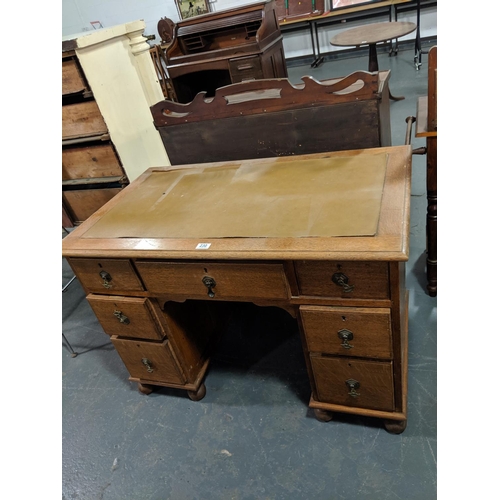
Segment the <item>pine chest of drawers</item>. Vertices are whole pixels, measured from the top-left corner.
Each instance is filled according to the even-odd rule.
[[[281,307],[297,318],[311,387],[310,405],[319,420],[330,420],[336,411],[381,418],[389,432],[400,433],[406,428],[408,320],[404,265],[408,258],[411,149],[404,146],[270,159],[150,169],[63,240],[63,252],[87,294],[90,305],[141,392],[149,393],[156,385],[184,389],[194,401],[206,395],[204,380],[212,351],[232,302],[243,301]]]

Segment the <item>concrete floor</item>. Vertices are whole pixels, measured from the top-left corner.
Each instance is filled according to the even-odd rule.
[[[327,423],[318,422],[307,405],[310,389],[295,322],[283,311],[241,304],[241,322],[235,322],[221,343],[206,379],[207,395],[202,401],[192,402],[183,391],[163,389],[146,396],[139,393],[136,384],[128,381],[128,373],[87,302],[80,284],[76,280],[62,296],[62,330],[79,355],[73,359],[64,341],[62,347],[62,499],[115,500],[251,500],[255,499],[380,500],[386,499],[431,500],[437,497],[436,462],[437,458],[436,387],[436,298],[428,297],[425,287],[425,230],[426,208],[425,183],[425,156],[413,156],[410,257],[407,267],[407,287],[410,293],[409,343],[408,424],[403,434],[388,434],[376,419],[339,415]],[[421,71],[416,71],[413,62],[413,51],[410,47],[391,58],[383,50],[379,55],[380,69],[391,69],[391,90],[394,95],[405,95],[405,100],[391,103],[392,144],[404,144],[407,115],[415,115],[417,98],[427,93],[427,56],[423,54]],[[367,55],[324,62],[319,68],[290,65],[289,78],[296,84],[304,74],[323,79],[344,76],[358,69],[367,70]],[[73,276],[63,258],[62,269],[62,286]],[[412,140],[414,147],[424,146],[423,140]]]

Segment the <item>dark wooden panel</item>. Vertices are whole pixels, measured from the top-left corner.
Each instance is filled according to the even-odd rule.
[[[374,100],[361,102],[338,104],[333,112],[332,106],[325,106],[316,108],[292,110],[268,114],[209,120],[199,123],[181,124],[177,126],[160,128],[160,132],[170,160],[173,165],[284,156],[322,152],[376,147],[380,146],[377,104]]]

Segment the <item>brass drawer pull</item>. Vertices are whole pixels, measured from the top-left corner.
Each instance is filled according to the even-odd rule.
[[[215,297],[215,292],[211,289],[216,286],[216,282],[215,281],[212,277],[206,276],[202,278],[202,280],[203,284],[207,287],[208,291],[208,296],[211,298]]]
[[[348,394],[352,397],[356,397],[360,396],[360,393],[356,392],[356,389],[359,389],[360,385],[361,384],[357,381],[353,379],[349,379],[345,381],[345,382],[349,390]]]
[[[337,334],[338,336],[342,341],[341,346],[346,349],[350,349],[355,346],[351,345],[350,345],[348,341],[353,339],[353,332],[349,330],[345,329],[340,329]]]
[[[108,289],[112,287],[113,286],[109,283],[112,279],[111,275],[107,272],[105,271],[101,271],[99,274],[101,278],[103,281],[102,285],[106,288]]]
[[[128,317],[124,315],[121,311],[117,310],[115,310],[113,314],[120,322],[127,325],[130,324],[130,321]]]
[[[347,293],[353,291],[354,287],[354,285],[348,285],[349,278],[345,275],[342,273],[334,273],[332,277],[332,281],[337,285],[343,287],[343,291]]]
[[[152,364],[151,361],[146,358],[144,358],[141,360],[143,364],[147,369],[148,373],[152,373],[153,371],[153,369],[151,365]]]
[[[254,66],[250,63],[246,63],[248,64],[242,64],[237,66],[237,70],[240,71],[248,70],[253,69]]]

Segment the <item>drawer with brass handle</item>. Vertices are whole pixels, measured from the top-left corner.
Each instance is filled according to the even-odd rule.
[[[82,285],[88,292],[103,293],[117,293],[127,291],[143,291],[144,289],[129,259],[68,258],[68,262]]]
[[[147,261],[137,260],[135,265],[148,291],[157,295],[211,300],[266,299],[287,299],[290,294],[282,263],[220,263],[204,262],[182,263],[163,261]]]
[[[392,346],[391,313],[389,308],[336,307],[320,306],[300,306],[300,315],[309,351],[346,356],[375,358],[380,359],[392,359]]]
[[[246,80],[257,80],[263,78],[263,72],[260,57],[255,56],[231,59],[228,62],[232,83],[235,83]]]
[[[178,384],[184,384],[186,381],[183,376],[172,353],[168,340],[161,342],[156,342],[124,339],[112,335],[111,340],[132,378],[140,379],[145,381]]]
[[[369,262],[347,261],[343,262],[325,261],[306,261],[301,260],[294,262],[300,295],[362,299],[389,299],[389,271],[387,262]]]
[[[155,301],[146,298],[134,297],[109,296],[90,294],[87,299],[105,332],[109,335],[117,335],[123,337],[157,340],[162,340],[165,336],[165,332],[159,317],[162,313]]]
[[[318,399],[320,402],[378,410],[393,411],[395,407],[394,401],[393,368],[392,362],[374,361],[340,357],[332,357],[311,355],[310,357]]]

